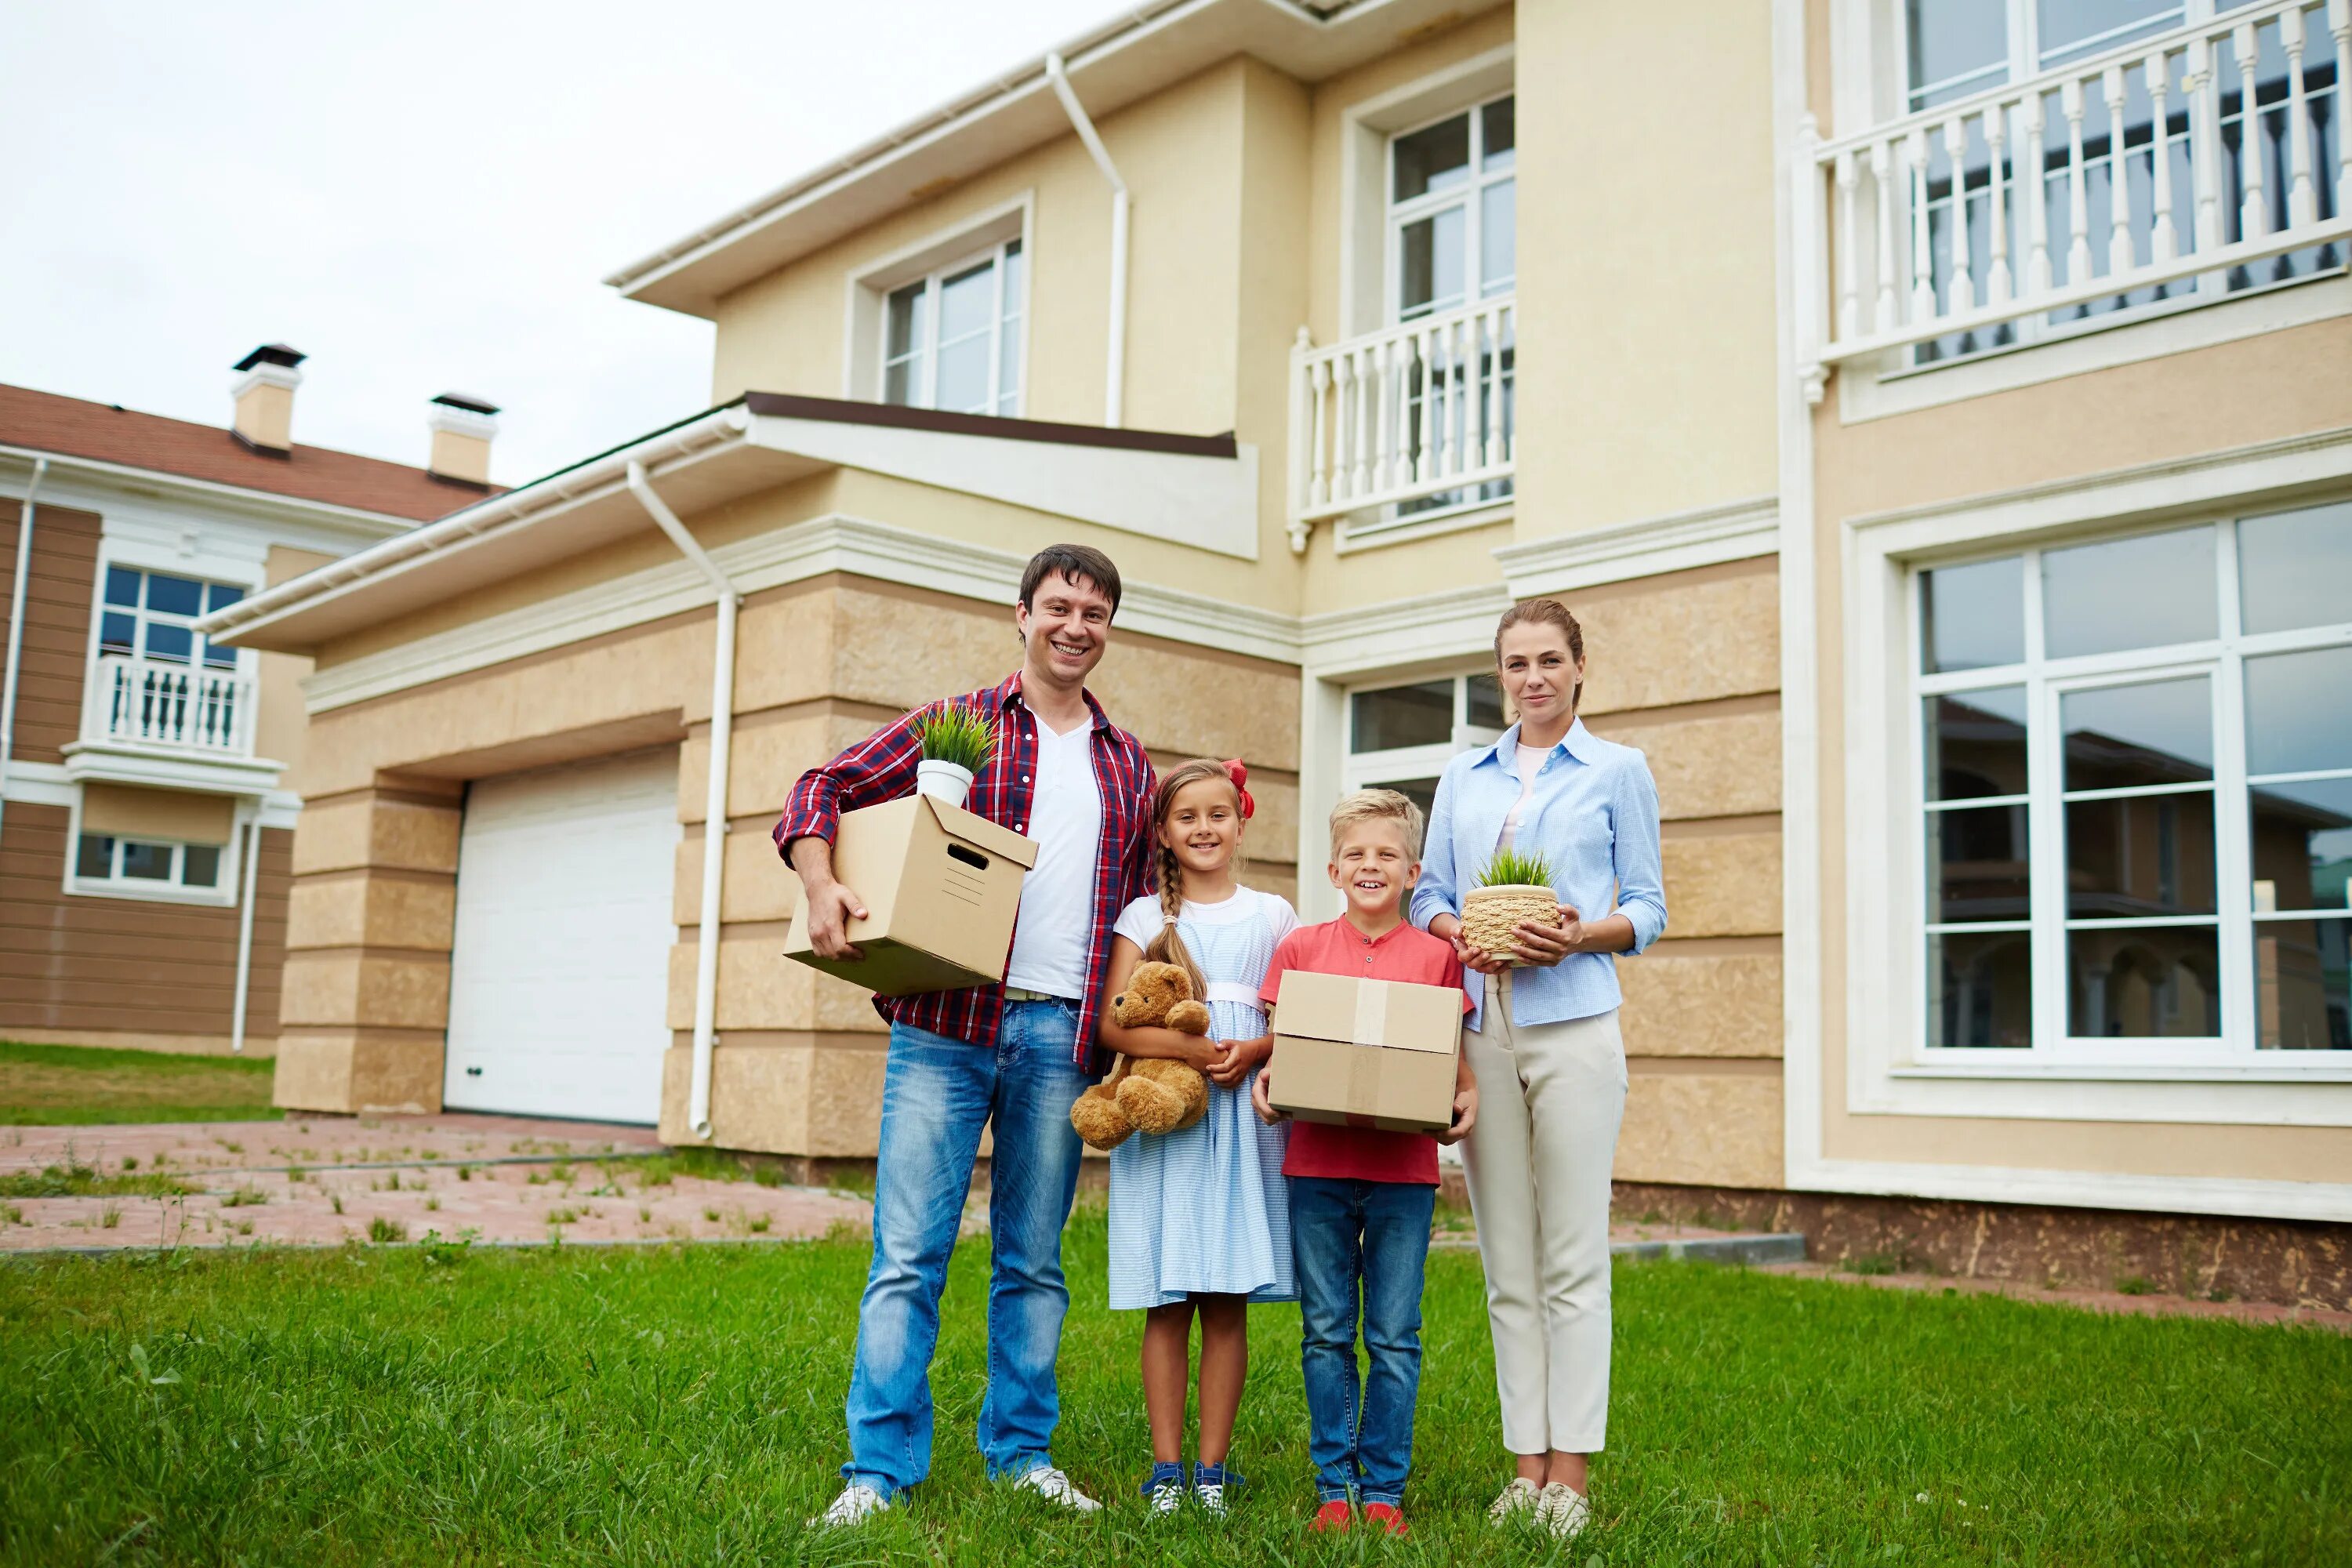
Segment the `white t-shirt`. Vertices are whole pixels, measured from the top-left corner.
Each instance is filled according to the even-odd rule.
[[[1203,926],[1226,925],[1262,915],[1276,946],[1301,923],[1292,906],[1280,896],[1240,886],[1232,897],[1210,905],[1184,900],[1181,918]],[[1131,900],[1115,921],[1114,931],[1134,942],[1139,949],[1148,949],[1164,927],[1165,915],[1158,896],[1147,896]],[[1263,973],[1247,981],[1222,981],[1213,973],[1209,975],[1212,995],[1202,1000],[1226,1000],[1258,1007],[1257,984]]]
[[[1031,817],[1024,831],[1040,845],[1036,861],[1024,878],[1005,984],[1076,1001],[1086,995],[1095,879],[1102,829],[1102,800],[1092,762],[1092,723],[1087,718],[1066,734],[1057,734],[1041,720],[1035,721],[1037,746]]]
[[[1499,836],[1497,847],[1504,850],[1513,847],[1522,816],[1530,800],[1538,774],[1552,749],[1521,744],[1517,747],[1520,793],[1517,800],[1507,813]]]

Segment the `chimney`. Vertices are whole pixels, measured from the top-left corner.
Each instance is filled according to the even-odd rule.
[[[498,406],[483,399],[452,392],[432,398],[427,427],[431,437],[427,468],[435,477],[477,486],[488,487],[491,440],[496,436]]]
[[[282,456],[290,454],[293,395],[302,378],[298,367],[308,356],[284,344],[266,344],[252,351],[232,368],[244,374],[233,386],[234,411],[233,434],[247,447],[257,451]]]

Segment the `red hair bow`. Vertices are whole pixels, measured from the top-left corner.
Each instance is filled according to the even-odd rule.
[[[1246,787],[1247,770],[1240,758],[1225,760],[1223,765],[1237,793],[1241,816],[1245,822],[1254,816],[1255,801]]]

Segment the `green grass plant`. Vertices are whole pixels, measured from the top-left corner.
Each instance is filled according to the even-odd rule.
[[[1480,873],[1476,883],[1477,887],[1517,886],[1549,887],[1553,879],[1547,859],[1539,853],[1509,848],[1497,849]]]
[[[277,1120],[283,1113],[270,1103],[272,1060],[266,1058],[206,1056],[104,1047],[34,1044],[0,1040],[0,1125],[79,1125],[171,1121]]]
[[[950,763],[977,775],[984,768],[993,752],[996,738],[993,723],[975,709],[961,703],[948,703],[934,710],[916,721],[915,729],[923,760]]]
[[[845,1393],[869,1248],[856,1240],[749,1247],[486,1249],[452,1245],[24,1260],[0,1266],[0,1563],[712,1563],[1171,1565],[1713,1564],[2322,1564],[2352,1560],[2352,1338],[2312,1328],[2096,1314],[1980,1295],[1924,1294],[1675,1263],[1619,1267],[1610,1447],[1596,1462],[1596,1525],[1570,1545],[1486,1527],[1482,1511],[1506,1477],[1478,1259],[1465,1249],[1431,1255],[1410,1539],[1316,1538],[1295,1307],[1251,1310],[1252,1365],[1233,1458],[1250,1481],[1231,1521],[1147,1519],[1134,1491],[1150,1458],[1137,1363],[1139,1314],[1107,1311],[1105,1222],[1092,1207],[1072,1224],[1056,1460],[1109,1506],[1090,1519],[1057,1515],[985,1478],[971,1438],[986,1373],[987,1241],[963,1243],[951,1262],[933,1386],[939,1403],[933,1479],[854,1536],[817,1538],[802,1527],[838,1487]]]
[[[45,1198],[94,1196],[178,1196],[197,1190],[176,1178],[154,1173],[108,1174],[75,1157],[68,1149],[66,1164],[48,1164],[38,1171],[0,1172],[0,1198]]]

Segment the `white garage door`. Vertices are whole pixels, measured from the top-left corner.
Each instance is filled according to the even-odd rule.
[[[669,952],[677,935],[671,911],[677,824],[676,751],[665,750],[477,781],[468,789],[463,823],[457,893],[445,1104],[456,1108],[651,1124],[658,1120]]]

